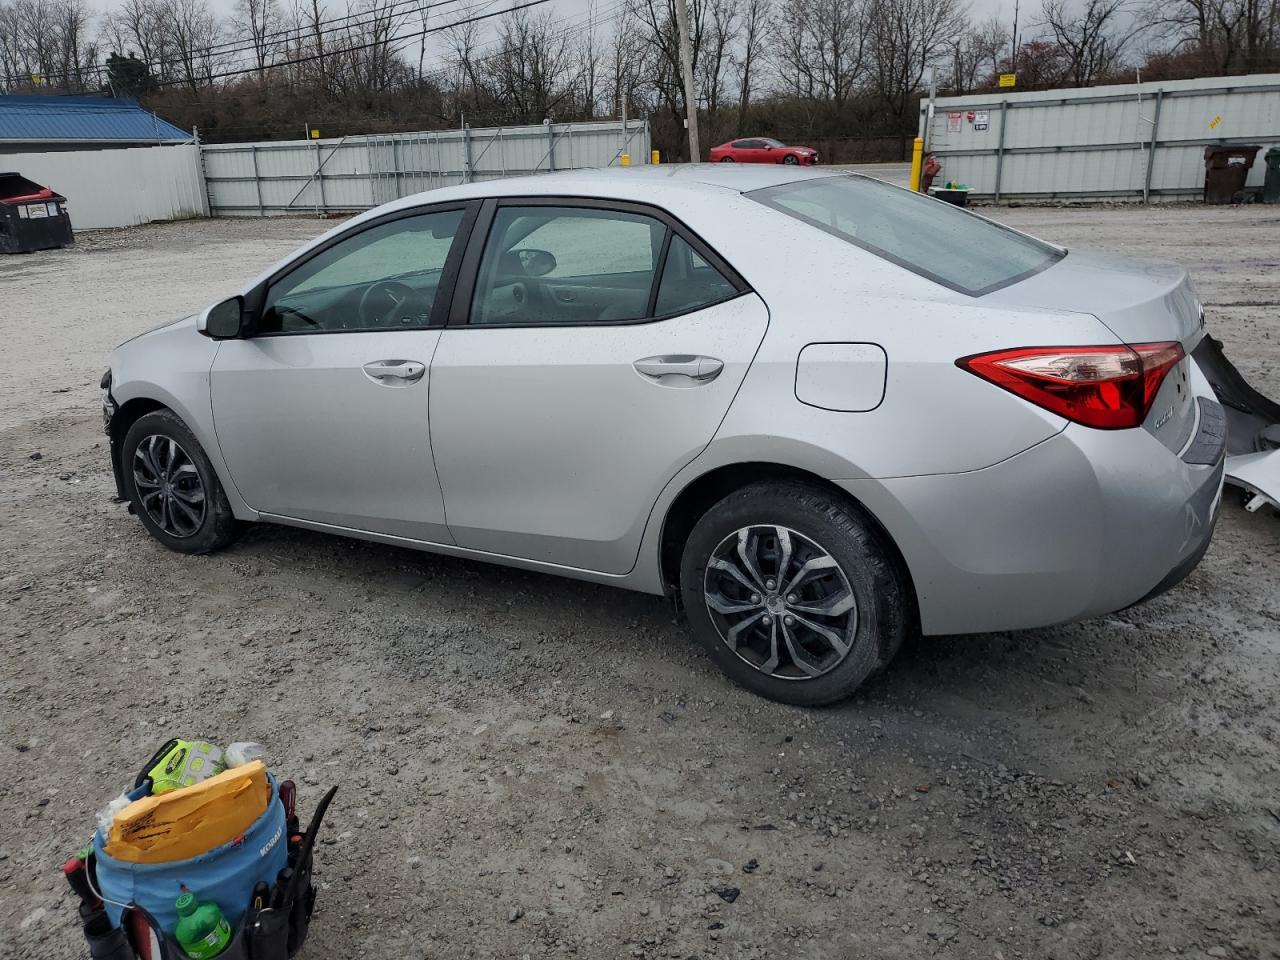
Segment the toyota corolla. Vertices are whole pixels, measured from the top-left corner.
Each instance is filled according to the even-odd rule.
[[[875,179],[798,167],[714,165],[568,173],[470,184],[404,198],[345,222],[266,271],[239,295],[125,343],[113,353],[102,396],[118,491],[154,538],[173,550],[201,554],[228,544],[244,521],[265,521],[562,575],[677,598],[706,653],[734,680],[766,697],[806,706],[840,700],[889,662],[906,636],[1030,628],[1107,614],[1169,589],[1195,566],[1212,538],[1224,478],[1224,415],[1190,353],[1204,336],[1203,311],[1182,268],[1064,249]]]

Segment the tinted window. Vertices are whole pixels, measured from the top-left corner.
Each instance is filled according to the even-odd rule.
[[[613,322],[645,318],[657,260],[666,231],[665,225],[650,217],[617,211],[551,206],[499,206],[485,245],[472,304],[471,324],[521,324]]]
[[[958,291],[977,296],[1005,286],[1048,266],[1064,254],[1060,249],[950,205],[866,177],[842,176],[796,182],[753,192],[750,197]]]
[[[669,316],[694,310],[717,303],[737,295],[735,286],[688,245],[680,236],[673,236],[668,251],[659,288],[655,309],[655,316]]]
[[[741,140],[732,143],[731,146],[736,149],[746,149],[753,148],[757,141],[745,140]]]
[[[262,333],[281,332],[306,333],[340,330],[367,330],[424,327],[429,323],[439,281],[463,215],[462,211],[448,211],[403,218],[364,230],[320,253],[269,287],[258,329]]]

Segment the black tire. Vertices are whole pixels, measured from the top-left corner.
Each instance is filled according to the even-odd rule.
[[[680,572],[682,598],[692,631],[712,659],[734,682],[768,699],[799,706],[818,706],[846,699],[872,674],[884,668],[898,651],[913,623],[911,591],[878,527],[852,502],[816,486],[787,482],[763,482],[744,487],[715,504],[695,525],[685,545]],[[764,634],[761,622],[746,628],[740,635],[749,638],[735,650],[721,632],[730,619],[709,607],[708,595],[714,583],[715,603],[725,603],[720,588],[739,589],[740,579],[724,579],[717,565],[709,582],[706,571],[713,560],[721,564],[740,530],[785,529],[787,569],[794,580],[803,558],[826,554],[843,578],[843,585],[834,570],[803,580],[799,595],[780,596],[787,573],[776,577],[777,590],[764,595],[764,603],[731,615],[745,621],[775,602],[782,605],[762,621],[778,620],[791,610],[789,623],[801,622],[775,646],[770,645],[782,624],[770,627],[774,634]],[[801,660],[807,659],[802,633],[822,647],[821,637],[807,630],[815,622],[826,625],[849,642],[843,655],[831,645],[829,666],[813,677],[796,665],[789,668],[766,659],[757,665],[749,661],[795,644],[802,646]],[[806,605],[805,590],[822,594],[824,580],[835,585],[831,597],[847,587],[857,605],[837,629],[836,619],[811,613],[814,607],[786,607],[793,600]],[[767,534],[753,541],[762,545],[755,572],[768,576]],[[748,645],[759,644],[759,656]],[[774,552],[782,555],[778,539]]]
[[[127,431],[121,452],[125,493],[135,513],[152,536],[166,547],[178,552],[193,554],[207,553],[229,544],[238,534],[238,525],[217,475],[198,441],[179,417],[170,410],[158,410],[142,416]],[[158,481],[151,490],[146,485],[153,480]],[[166,471],[166,454],[172,470]]]
[[[795,165],[799,163],[798,158],[794,155],[788,155],[783,158],[782,163],[790,165]]]
[[[722,158],[719,162],[724,163],[730,163],[735,162],[733,158],[727,156]]]

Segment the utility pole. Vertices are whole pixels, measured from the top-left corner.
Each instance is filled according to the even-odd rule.
[[[676,0],[676,10],[680,52],[686,107],[690,162],[695,163],[700,162],[700,148],[698,132],[697,106],[694,83],[687,0]]]
[[[1014,9],[1013,26],[1011,44],[1011,53],[1010,72],[1016,74],[1017,70],[1018,38],[1019,0],[1015,0]]]

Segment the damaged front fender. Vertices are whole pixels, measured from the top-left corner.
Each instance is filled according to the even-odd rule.
[[[1280,510],[1280,405],[1264,396],[1250,386],[1225,356],[1221,342],[1206,335],[1193,353],[1193,357],[1211,385],[1226,414],[1227,436],[1226,481],[1244,489],[1249,496],[1245,508],[1254,512],[1268,503]]]

